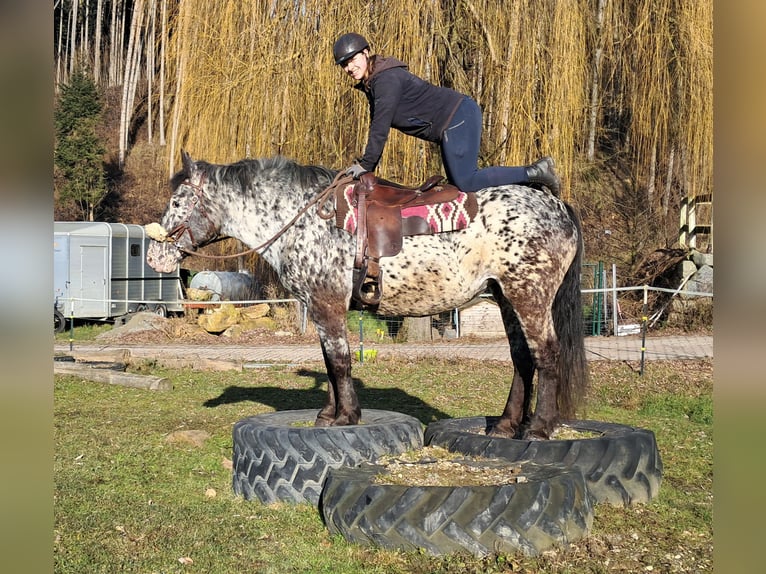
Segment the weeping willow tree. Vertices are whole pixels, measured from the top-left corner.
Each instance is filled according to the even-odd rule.
[[[166,154],[168,173],[175,171],[182,147],[208,161],[227,162],[282,153],[303,162],[342,168],[363,152],[369,122],[366,101],[331,58],[332,43],[340,34],[354,30],[368,37],[374,52],[403,59],[414,73],[436,84],[452,87],[475,98],[484,111],[481,165],[523,165],[547,153],[556,158],[564,184],[564,196],[571,199],[575,175],[583,164],[616,166],[642,216],[674,220],[680,198],[712,194],[712,1],[644,0],[526,0],[520,3],[488,0],[192,0],[64,0],[55,4],[58,70],[76,58],[93,60],[97,75],[111,85],[121,80],[123,98],[120,161],[130,152],[142,124],[150,141],[156,137]],[[392,132],[378,171],[385,177],[414,184],[443,169],[436,146]],[[93,13],[97,24],[88,27]]]
[[[305,0],[301,2],[213,0],[184,0],[171,20],[170,73],[175,79],[168,149],[169,169],[174,169],[181,146],[214,162],[282,153],[303,161],[342,168],[363,152],[368,122],[366,102],[331,58],[332,43],[341,34],[352,30],[367,36],[374,52],[405,60],[413,72],[436,84],[447,85],[474,97],[485,110],[485,128],[481,161],[486,164],[525,164],[546,153],[556,157],[564,173],[574,159],[587,96],[586,33],[588,14],[586,1],[564,0],[551,9],[545,0],[506,4],[491,0],[391,0],[369,3],[352,0]],[[392,132],[378,171],[389,177],[412,183],[442,169],[435,146]]]
[[[712,102],[713,77],[712,62],[712,2],[680,2],[676,0],[602,0],[605,12],[599,40],[604,49],[602,92],[601,145],[622,159],[628,183],[643,209],[666,217],[681,198],[712,194],[713,147]]]

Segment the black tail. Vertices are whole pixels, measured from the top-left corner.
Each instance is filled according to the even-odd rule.
[[[588,373],[585,353],[581,290],[581,268],[584,248],[582,231],[579,217],[570,205],[565,204],[576,229],[578,240],[577,252],[559,288],[553,303],[553,320],[560,347],[558,366],[559,383],[558,396],[559,415],[564,419],[571,419],[575,417],[575,412],[584,400],[588,385]]]

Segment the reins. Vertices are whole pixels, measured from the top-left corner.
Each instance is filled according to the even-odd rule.
[[[313,206],[317,204],[317,213],[319,217],[326,220],[332,217],[335,212],[334,208],[323,209],[324,203],[337,188],[353,181],[353,177],[340,171],[330,185],[308,203],[286,224],[273,236],[268,240],[260,245],[238,253],[226,255],[215,255],[205,254],[198,251],[190,250],[177,246],[179,250],[187,254],[209,259],[229,259],[268,249],[282,235],[304,214]],[[185,224],[196,205],[201,205],[201,187],[188,183],[195,189],[195,198],[199,196],[199,200],[194,202],[191,210],[182,223],[176,226],[168,235],[170,237],[182,235],[184,231],[190,232],[190,236],[194,242],[191,232]],[[210,221],[203,207],[203,216]],[[223,236],[215,241],[224,240]],[[198,189],[200,194],[196,193]]]

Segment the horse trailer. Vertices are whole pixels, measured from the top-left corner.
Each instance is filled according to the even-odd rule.
[[[126,315],[140,311],[150,311],[162,316],[183,311],[183,293],[179,268],[170,273],[159,273],[146,264],[146,252],[150,241],[141,225],[98,222],[54,222],[54,330],[64,330],[65,319],[81,319],[122,321]]]

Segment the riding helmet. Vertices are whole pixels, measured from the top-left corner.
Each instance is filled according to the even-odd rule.
[[[347,33],[338,38],[333,47],[333,56],[337,65],[342,65],[364,49],[369,49],[369,44],[363,36],[355,33]]]

